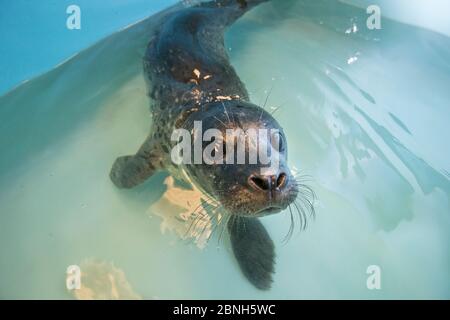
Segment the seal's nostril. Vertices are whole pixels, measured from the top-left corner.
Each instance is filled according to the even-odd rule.
[[[287,182],[287,175],[284,173],[280,173],[277,178],[275,175],[269,176],[252,175],[249,179],[249,183],[254,189],[258,189],[264,191],[274,191],[278,189],[278,190],[286,186]]]
[[[258,189],[264,191],[274,191],[274,190],[283,188],[287,183],[287,176],[285,173],[281,173],[277,176],[279,177],[273,176],[264,176],[252,175],[249,179],[249,183],[253,188]]]
[[[254,175],[250,177],[250,180],[252,185],[257,188],[265,191],[269,190],[270,186],[270,182],[268,178],[256,176],[257,175]]]
[[[281,173],[277,179],[276,184],[277,188],[281,188],[284,187],[287,181],[287,175],[285,173]]]

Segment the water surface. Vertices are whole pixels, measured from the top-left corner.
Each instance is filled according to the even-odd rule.
[[[274,110],[288,137],[291,166],[312,177],[311,185],[317,193],[316,220],[310,222],[307,230],[296,235],[286,244],[281,244],[290,222],[287,212],[262,219],[276,244],[277,258],[275,281],[271,291],[261,292],[253,288],[239,272],[227,240],[219,244],[214,238],[204,250],[182,241],[172,232],[161,233],[161,218],[151,211],[166,190],[166,173],[160,173],[139,188],[124,191],[116,189],[107,176],[116,156],[135,152],[145,138],[151,125],[141,59],[157,17],[152,17],[103,40],[47,73],[26,83],[0,98],[0,289],[1,298],[72,298],[65,288],[65,269],[93,258],[106,264],[114,275],[119,268],[135,294],[144,298],[284,298],[450,298],[450,175],[448,145],[450,110],[450,39],[439,34],[384,19],[382,30],[369,30],[365,27],[366,11],[334,1],[289,1],[268,3],[249,13],[228,31],[226,41],[231,60],[251,94],[252,102],[262,103],[271,91],[267,106]],[[366,268],[377,264],[382,270],[382,290],[368,290]]]

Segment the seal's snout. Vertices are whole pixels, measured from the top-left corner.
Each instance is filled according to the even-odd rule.
[[[277,191],[281,191],[285,187],[287,183],[287,176],[285,172],[281,172],[275,175],[265,175],[253,174],[249,177],[248,182],[251,188],[256,191],[260,191],[272,193]]]
[[[290,201],[287,201],[288,196],[292,191],[289,182],[288,174],[282,170],[278,172],[269,174],[260,174],[252,173],[248,179],[248,191],[250,192],[254,208],[250,215],[257,216],[262,216],[277,213],[285,209]]]

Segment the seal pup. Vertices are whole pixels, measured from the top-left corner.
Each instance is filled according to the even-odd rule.
[[[143,182],[159,170],[167,170],[175,177],[192,183],[206,195],[220,210],[225,216],[221,224],[226,224],[234,254],[243,273],[253,285],[262,290],[271,288],[275,257],[274,245],[268,233],[258,218],[284,210],[297,198],[300,186],[287,165],[287,140],[279,123],[264,109],[250,102],[247,90],[231,65],[224,44],[224,30],[253,7],[269,0],[216,0],[184,8],[169,15],[156,31],[149,43],[143,61],[145,76],[151,101],[152,127],[149,135],[136,154],[119,157],[114,163],[110,173],[111,180],[118,188],[131,188]],[[224,133],[229,129],[276,129],[277,148],[271,147],[270,157],[277,156],[278,166],[262,175],[262,164],[236,164],[174,163],[171,152],[178,142],[171,138],[175,129],[185,129],[194,136],[194,125],[201,120],[203,130],[217,129]],[[245,145],[245,154],[249,154],[257,145]],[[230,152],[222,141],[221,147],[224,155]]]

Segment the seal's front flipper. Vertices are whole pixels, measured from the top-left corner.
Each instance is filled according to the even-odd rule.
[[[240,218],[228,223],[228,228],[231,242],[234,254],[243,273],[251,283],[259,289],[264,290],[270,289],[272,281],[272,276],[274,272],[275,256],[274,245],[268,233],[260,221],[255,218]]]
[[[110,172],[110,178],[115,185],[120,188],[131,188],[140,184],[150,177],[153,173],[159,169],[160,157],[158,156],[158,152],[154,147],[154,145],[150,137],[141,147],[137,154],[128,156],[123,156],[116,159]]]

